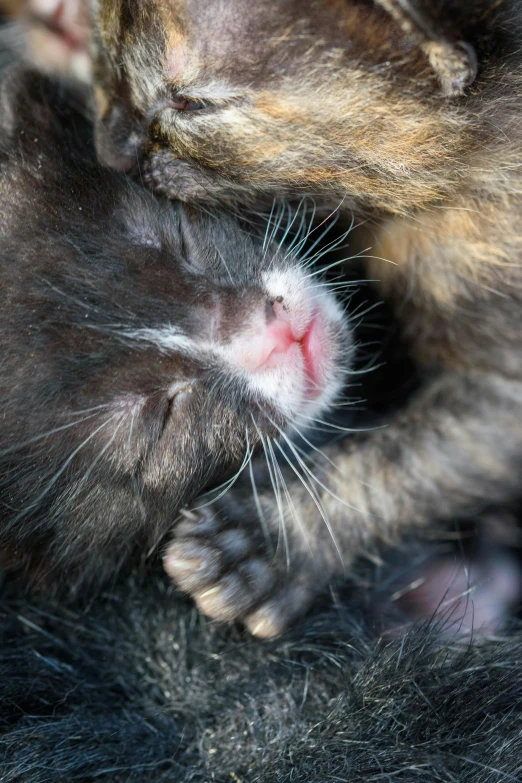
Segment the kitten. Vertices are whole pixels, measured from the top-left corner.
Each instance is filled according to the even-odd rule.
[[[235,202],[281,194],[314,193],[325,202],[370,216],[373,248],[367,271],[394,305],[413,354],[426,377],[424,389],[385,429],[329,446],[311,467],[298,466],[307,487],[291,472],[286,478],[292,503],[267,491],[256,503],[243,496],[222,511],[221,525],[232,537],[250,521],[255,528],[259,510],[275,538],[283,521],[292,564],[289,574],[285,554],[271,567],[277,578],[268,592],[230,585],[237,575],[224,568],[225,579],[187,573],[188,561],[199,563],[197,547],[212,545],[225,564],[231,554],[204,536],[200,519],[169,554],[169,570],[213,617],[242,618],[259,636],[278,634],[332,576],[345,571],[355,556],[378,542],[392,542],[408,526],[427,526],[435,519],[472,513],[486,501],[504,501],[519,495],[522,450],[521,257],[521,180],[520,107],[522,14],[515,0],[447,0],[436,5],[420,0],[274,0],[270,2],[180,0],[167,6],[157,0],[92,0],[95,93],[98,107],[97,146],[99,157],[114,168],[140,174],[157,193],[186,200]]]
[[[173,527],[179,509],[207,486],[223,481],[241,467],[257,445],[287,429],[298,414],[317,416],[336,398],[354,347],[343,311],[330,292],[312,278],[289,249],[281,248],[231,217],[157,199],[127,179],[97,164],[92,143],[92,130],[79,97],[34,71],[15,68],[5,76],[0,93],[0,329],[4,340],[0,373],[0,558],[4,568],[23,568],[33,580],[81,584],[85,580],[100,581],[115,572],[135,549],[147,554]],[[245,571],[253,582],[263,578],[252,561]]]

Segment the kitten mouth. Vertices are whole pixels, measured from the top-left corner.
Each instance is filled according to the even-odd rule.
[[[303,371],[305,388],[303,397],[307,400],[313,400],[319,397],[323,391],[325,364],[327,360],[324,347],[325,335],[325,328],[320,311],[314,311],[305,327],[296,331],[295,326],[288,321],[278,320],[271,329],[272,337],[274,343],[273,348],[269,343],[266,353],[255,369],[261,371],[270,368],[285,365],[291,368],[293,364],[301,365]]]
[[[324,390],[325,363],[326,359],[323,345],[325,341],[325,331],[320,312],[318,310],[313,316],[300,341],[301,349],[303,358],[306,381],[305,395],[306,399],[312,401],[320,397]]]
[[[80,24],[68,18],[66,6],[63,0],[59,0],[54,2],[52,1],[44,5],[41,10],[37,9],[33,10],[31,14],[31,18],[33,22],[43,28],[55,37],[57,43],[60,41],[63,46],[72,51],[85,50],[86,45],[85,34]]]
[[[253,373],[261,373],[276,369],[292,371],[299,370],[302,374],[305,387],[304,396],[307,400],[316,399],[323,391],[325,365],[328,361],[325,349],[325,326],[320,310],[314,310],[308,317],[305,323],[297,323],[286,314],[280,305],[277,316],[256,339],[249,342],[249,355],[244,358],[243,365]]]
[[[321,407],[332,390],[332,379],[335,374],[336,357],[339,351],[339,336],[336,332],[334,323],[328,309],[320,306],[298,316],[288,315],[283,306],[275,304],[275,316],[260,332],[245,343],[241,364],[258,383],[265,384],[269,395],[285,407],[285,403],[290,403],[289,415],[313,408]]]

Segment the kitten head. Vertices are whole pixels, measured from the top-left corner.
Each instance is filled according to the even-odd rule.
[[[238,469],[265,438],[276,437],[292,424],[301,427],[323,412],[338,392],[353,349],[341,306],[293,254],[233,217],[160,200],[122,176],[98,165],[89,144],[89,125],[75,107],[77,101],[36,74],[15,73],[4,81],[2,99],[4,127],[0,134],[0,327],[3,337],[0,395],[4,419],[0,440],[2,518],[0,546],[7,528],[21,550],[40,548],[50,558],[81,559],[86,545],[94,555],[110,545],[118,552],[138,530],[152,538],[171,527],[178,509],[204,488]],[[51,555],[45,541],[59,530],[59,552]]]
[[[118,170],[136,170],[139,162],[141,177],[159,193],[184,200],[235,200],[256,195],[314,192],[397,211],[441,195],[449,166],[462,142],[457,115],[450,105],[443,110],[448,97],[461,93],[476,75],[473,50],[450,36],[440,22],[413,12],[409,2],[386,0],[374,3],[358,0],[277,0],[273,2],[182,0],[162,4],[157,0],[95,0],[93,13],[95,65],[95,92],[98,106],[97,147],[101,159]]]

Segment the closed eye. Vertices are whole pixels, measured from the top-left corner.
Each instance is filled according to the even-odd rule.
[[[182,96],[175,96],[169,103],[169,107],[178,111],[187,112],[198,111],[210,108],[213,108],[212,104],[209,102],[187,98]]]

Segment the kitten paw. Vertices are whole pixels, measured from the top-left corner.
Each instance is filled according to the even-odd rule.
[[[177,526],[175,538],[164,555],[164,569],[182,590],[192,596],[201,612],[217,620],[242,622],[253,635],[262,638],[273,638],[283,633],[294,620],[305,611],[324,584],[314,567],[300,559],[300,568],[288,569],[285,557],[268,556],[266,543],[260,530],[250,530],[236,522],[232,522],[209,508],[195,511],[183,511],[183,521]]]
[[[274,584],[275,576],[268,561],[259,556],[259,542],[240,528],[230,525],[222,518],[207,509],[183,512],[184,518],[176,530],[176,537],[164,556],[164,568],[183,591],[189,593],[203,613],[217,620],[231,621],[243,618],[256,603],[269,593]]]

